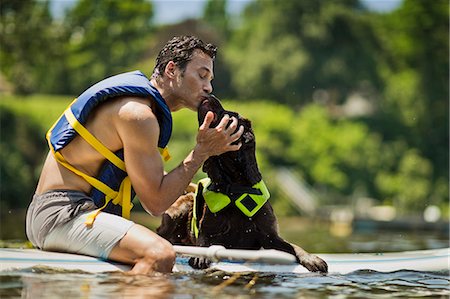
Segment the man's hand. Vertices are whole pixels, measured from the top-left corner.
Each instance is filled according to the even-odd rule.
[[[244,130],[243,125],[236,131],[238,121],[235,117],[231,117],[231,124],[227,127],[230,120],[230,116],[226,114],[215,128],[209,128],[214,119],[214,113],[210,111],[206,114],[203,124],[200,127],[198,132],[196,150],[201,155],[203,155],[207,158],[211,156],[219,155],[226,152],[239,150],[242,144],[240,143],[233,145],[232,143],[236,142],[241,136]]]

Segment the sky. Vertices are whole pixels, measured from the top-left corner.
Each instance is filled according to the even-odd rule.
[[[201,16],[203,12],[203,8],[207,0],[152,0],[155,9],[154,20],[156,24],[172,24],[190,18],[195,18]],[[380,12],[387,12],[393,10],[401,4],[402,0],[361,0],[369,9]],[[73,6],[78,1],[74,0],[51,0],[51,11],[56,18],[63,16],[65,10]],[[228,12],[234,15],[238,15],[251,0],[228,0]]]

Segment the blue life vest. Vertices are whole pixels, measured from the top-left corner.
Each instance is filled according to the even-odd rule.
[[[159,92],[142,72],[138,71],[135,71],[121,74],[107,78],[97,83],[85,91],[68,107],[66,111],[58,120],[48,132],[47,137],[50,148],[59,162],[74,172],[80,175],[77,170],[67,163],[58,151],[65,147],[68,144],[78,135],[82,135],[78,130],[82,129],[85,130],[84,126],[91,112],[100,104],[110,99],[123,96],[134,96],[139,97],[152,98],[156,104],[157,110],[155,112],[160,128],[160,135],[158,141],[158,147],[165,150],[171,136],[172,130],[172,117],[169,108]],[[111,154],[116,156],[107,159],[102,166],[97,179],[113,190],[119,192],[122,188],[122,184],[127,175],[124,168],[123,157],[123,149]],[[114,195],[105,196],[105,192],[93,187],[90,195],[98,207],[102,207],[101,210],[115,214],[124,216],[124,212],[120,203],[114,201]],[[118,168],[117,163],[112,163],[118,158],[123,166]],[[135,194],[131,187],[131,200]],[[81,174],[92,186],[93,184]],[[163,156],[167,152],[162,150]],[[81,136],[87,141],[85,137]]]

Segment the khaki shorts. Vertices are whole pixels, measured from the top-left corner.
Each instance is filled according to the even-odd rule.
[[[90,212],[87,212],[80,215],[66,223],[56,226],[47,236],[44,241],[43,249],[50,251],[60,251],[99,257],[103,259],[107,259],[111,251],[114,247],[125,235],[135,223],[124,218],[110,213],[102,212],[98,214],[92,226],[88,226],[84,223]]]
[[[105,212],[101,212],[96,218],[92,226],[86,226],[85,222],[87,215],[97,208],[90,197],[83,193],[78,191],[68,190],[52,190],[40,195],[35,195],[28,209],[26,220],[26,231],[28,239],[38,248],[51,251],[58,251],[89,255],[106,259],[109,255],[112,249],[124,236],[134,223],[119,216]]]

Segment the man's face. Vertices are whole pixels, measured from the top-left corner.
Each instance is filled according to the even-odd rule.
[[[179,70],[174,88],[174,90],[180,102],[181,106],[197,111],[198,108],[207,95],[212,92],[212,87],[211,82],[214,78],[213,69],[213,59],[200,50],[195,50],[192,60],[188,63],[184,72]]]

